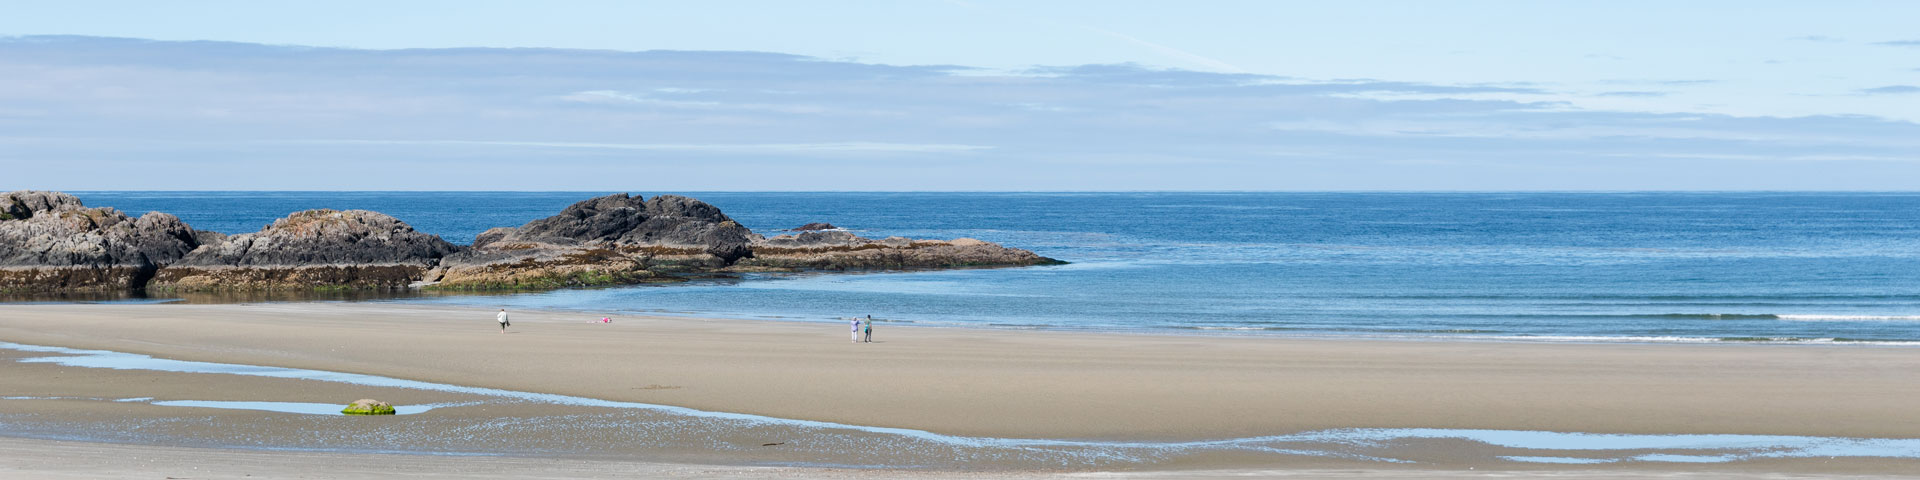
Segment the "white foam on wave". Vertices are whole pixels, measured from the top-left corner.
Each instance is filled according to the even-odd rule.
[[[1420,340],[1430,340],[1434,339],[1451,340],[1465,339],[1509,342],[1576,343],[1636,343],[1723,344],[1815,344],[1881,346],[1920,346],[1920,341],[1902,340],[1865,340],[1832,338],[1782,337],[1700,337],[1678,336],[1631,336],[1527,335],[1497,335],[1493,336],[1417,336],[1405,337]]]
[[[1780,320],[1795,321],[1920,321],[1920,315],[1832,315],[1810,314],[1781,314],[1774,316]]]
[[[1589,336],[1567,335],[1500,335],[1498,336],[1468,336],[1464,338],[1506,341],[1544,342],[1593,343],[1710,343],[1721,342],[1719,338],[1701,337],[1671,336]],[[1437,338],[1463,338],[1461,337],[1433,337]]]

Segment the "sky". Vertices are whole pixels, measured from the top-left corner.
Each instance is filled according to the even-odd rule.
[[[868,2],[254,2],[117,2],[80,0],[9,5],[0,33],[0,190],[846,190],[1915,190],[1920,179],[1920,2],[1475,2],[1115,2],[951,0]]]

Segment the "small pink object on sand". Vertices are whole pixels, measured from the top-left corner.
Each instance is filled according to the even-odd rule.
[[[601,320],[602,323],[611,323],[611,321],[610,317],[603,317]]]

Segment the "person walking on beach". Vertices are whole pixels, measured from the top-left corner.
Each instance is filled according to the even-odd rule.
[[[873,331],[871,315],[867,315],[864,324],[864,343],[872,343],[871,335]]]
[[[860,343],[861,323],[858,318],[855,318],[850,321],[851,331],[850,343]]]
[[[510,325],[509,316],[504,308],[499,311],[496,317],[501,329],[501,333],[506,333],[506,328]]]

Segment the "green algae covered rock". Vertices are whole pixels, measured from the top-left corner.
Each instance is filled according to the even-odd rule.
[[[342,413],[350,415],[392,415],[396,413],[392,405],[387,402],[370,399],[362,399],[352,403],[342,410]]]

